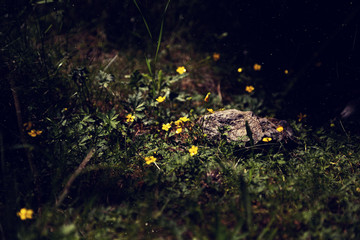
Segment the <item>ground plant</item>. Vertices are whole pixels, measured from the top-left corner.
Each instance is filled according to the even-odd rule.
[[[277,142],[267,138],[255,145],[250,142],[230,142],[220,139],[216,141],[209,139],[202,128],[198,118],[207,114],[233,108],[272,118],[277,117],[284,102],[281,98],[292,83],[288,69],[283,69],[282,77],[290,82],[288,87],[268,93],[262,63],[250,57],[240,65],[210,46],[208,51],[192,52],[195,47],[181,30],[186,31],[186,26],[179,26],[173,34],[166,33],[167,16],[184,5],[166,1],[156,10],[160,17],[157,22],[148,18],[155,13],[144,7],[145,2],[133,0],[122,3],[132,6],[134,17],[140,23],[142,35],[129,36],[131,42],[142,39],[141,49],[136,49],[136,44],[128,49],[113,52],[111,43],[104,42],[100,30],[93,42],[79,41],[76,52],[71,49],[76,31],[83,33],[87,25],[74,12],[71,1],[29,1],[20,6],[9,3],[1,18],[1,54],[3,78],[1,85],[0,162],[1,175],[0,214],[0,235],[2,239],[281,239],[360,239],[360,172],[359,137],[351,124],[335,118],[329,119],[319,127],[309,123],[311,117],[301,109],[287,119],[295,135],[287,141]],[[70,26],[68,17],[78,19],[78,25]],[[189,1],[196,6],[199,1]],[[225,136],[226,129],[220,129]]]

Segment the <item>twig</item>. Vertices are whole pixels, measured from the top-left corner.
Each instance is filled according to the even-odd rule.
[[[34,188],[35,195],[37,198],[38,203],[40,204],[41,200],[41,192],[40,181],[38,171],[36,166],[33,160],[32,159],[32,155],[28,147],[25,146],[28,146],[27,140],[26,140],[23,128],[22,114],[21,109],[19,97],[17,91],[17,89],[14,78],[11,75],[9,81],[14,103],[16,113],[18,128],[20,136],[20,140],[26,154],[31,173],[34,180],[34,184],[35,190]]]
[[[342,128],[342,129],[346,135],[349,140],[350,138],[350,137],[348,133],[346,131],[343,125],[341,120],[339,121]]]
[[[107,65],[104,69],[105,72],[109,66],[117,59],[118,55],[116,54]]]
[[[20,103],[15,84],[15,82],[12,78],[9,82],[10,82],[10,85],[15,107],[17,120],[18,128],[20,136],[20,140],[23,146],[24,146],[28,145],[24,134],[23,125],[21,108]],[[32,174],[35,179],[38,177],[37,170],[32,160],[30,152],[24,147],[26,150],[28,161],[30,168]]]
[[[95,149],[93,148],[92,148],[81,163],[75,171],[71,176],[67,182],[60,196],[56,201],[55,206],[56,208],[59,207],[67,195],[72,184],[76,178],[81,172],[85,167],[95,153]]]

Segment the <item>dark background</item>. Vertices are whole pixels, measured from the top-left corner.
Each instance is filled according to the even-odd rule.
[[[245,58],[251,57],[254,61],[262,64],[262,70],[263,86],[271,92],[282,92],[284,101],[280,116],[289,117],[301,112],[307,113],[314,124],[321,124],[336,116],[349,100],[358,97],[360,90],[358,86],[360,69],[359,62],[359,30],[360,4],[355,1],[288,1],[284,0],[262,1],[172,1],[166,16],[164,39],[175,31],[186,30],[181,34],[200,51],[209,52],[220,52],[226,64],[235,66],[243,63]],[[129,44],[133,47],[143,47],[144,42],[141,37],[147,34],[140,15],[132,1],[125,2],[110,1],[106,4],[93,2],[88,8],[96,11],[89,18],[93,19],[99,16],[99,7],[94,8],[94,4],[102,7],[104,13],[101,18],[109,40],[120,48]],[[148,20],[150,28],[157,30],[166,1],[139,1],[139,4]],[[282,77],[284,69],[288,69],[290,73],[286,78]],[[235,78],[231,72],[223,78]],[[221,34],[227,32],[227,37],[219,38]],[[232,94],[236,93],[236,86],[232,89]]]
[[[175,33],[190,44],[199,53],[219,52],[221,56],[222,77],[227,85],[222,88],[233,95],[244,93],[236,83],[237,73],[228,69],[235,69],[245,63],[251,65],[256,62],[262,64],[261,85],[267,92],[267,103],[270,108],[275,97],[282,99],[281,107],[277,115],[281,118],[294,118],[299,112],[306,113],[312,123],[320,125],[337,116],[348,101],[358,97],[360,90],[358,86],[360,69],[359,37],[360,4],[356,1],[289,1],[283,0],[261,1],[214,1],[187,0],[189,1],[171,1],[170,5],[165,17],[165,26],[163,39],[167,39]],[[59,17],[58,25],[54,24],[52,29],[57,29],[59,34],[66,34],[79,27],[91,30],[92,28],[99,27],[103,29],[112,48],[120,50],[129,48],[145,50],[149,48],[148,35],[142,18],[132,0],[110,1],[90,0],[68,1],[53,1],[48,4],[32,4],[27,1],[7,1],[3,6],[3,15],[15,17],[27,12],[28,16],[37,15],[53,12]],[[154,38],[157,38],[166,0],[138,0],[138,4],[148,22]],[[284,69],[289,69],[289,74],[284,77]],[[223,33],[227,33],[227,37],[220,37]]]

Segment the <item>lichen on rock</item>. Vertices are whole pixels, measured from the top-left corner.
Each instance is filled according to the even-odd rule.
[[[259,142],[266,137],[270,138],[274,141],[289,140],[293,135],[293,131],[286,121],[282,120],[270,119],[258,117],[252,111],[241,111],[234,109],[230,109],[228,110],[220,111],[207,115],[201,117],[198,122],[202,128],[204,133],[212,140],[219,140],[223,137],[228,141],[237,141],[246,142],[250,141],[249,135],[251,134],[254,144]],[[276,129],[281,125],[284,130],[280,132]],[[248,133],[248,128],[251,133]]]

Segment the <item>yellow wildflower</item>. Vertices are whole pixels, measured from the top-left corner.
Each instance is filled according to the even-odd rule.
[[[284,72],[286,75],[290,72],[286,69],[285,68]]]
[[[190,121],[190,119],[186,117],[181,117],[176,121],[174,122],[177,127],[181,127],[181,125],[185,122]]]
[[[176,134],[180,134],[182,132],[182,128],[180,127],[176,129]]]
[[[191,120],[185,116],[186,117],[182,117],[178,119],[182,121],[182,122],[186,122]]]
[[[146,164],[148,164],[148,165],[156,161],[157,159],[155,157],[151,156],[149,157],[145,157]]]
[[[171,123],[166,123],[168,124],[163,124],[162,127],[163,130],[168,131],[171,127]]]
[[[360,192],[360,187],[357,187],[356,190],[358,192]]]
[[[307,117],[307,115],[302,113],[301,112],[298,116],[298,121],[300,122]]]
[[[241,67],[236,70],[240,73],[243,71],[243,67],[242,69]]]
[[[279,125],[276,129],[278,132],[282,132],[284,130],[283,126]]]
[[[26,127],[26,130],[30,130],[32,127],[32,122],[29,121],[29,122],[23,124],[24,127]]]
[[[335,127],[335,124],[334,123],[330,123],[330,127]]]
[[[128,114],[126,117],[126,122],[129,122],[127,123],[132,122],[133,122],[135,118],[136,117],[131,114]]]
[[[18,212],[17,211],[17,216],[19,216],[21,220],[32,219],[32,216],[34,212],[32,211],[34,210],[23,208]]]
[[[246,86],[245,91],[249,93],[252,93],[250,92],[254,91],[255,88],[253,86],[249,85],[250,86]]]
[[[183,122],[179,119],[180,120],[178,120],[174,122],[176,126],[180,127]]]
[[[204,99],[205,102],[208,102],[209,101],[209,97],[211,93],[209,92],[208,92]]]
[[[218,61],[220,58],[220,54],[218,53],[213,53],[213,57],[212,55],[214,61]]]
[[[32,136],[30,137],[35,137],[39,135],[41,135],[42,131],[41,130],[37,130],[33,129],[32,130],[28,132],[28,135]]]
[[[254,63],[253,69],[256,71],[260,71],[261,69],[261,65],[256,63],[255,65]]]
[[[207,108],[207,111],[211,113],[214,113],[214,110],[209,108]]]
[[[32,137],[36,137],[37,136],[36,131],[37,130],[33,129],[29,132],[28,131],[28,135],[30,135]]]
[[[273,139],[269,137],[265,137],[261,140],[264,142],[269,142]]]
[[[189,150],[190,155],[193,156],[197,154],[198,152],[198,147],[193,145]]]
[[[185,73],[186,71],[185,67],[183,66],[179,67],[176,69],[176,73],[177,71],[180,75]]]
[[[165,101],[166,97],[167,96],[161,97],[163,96],[160,96],[155,100],[160,103],[164,101]]]

